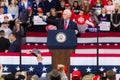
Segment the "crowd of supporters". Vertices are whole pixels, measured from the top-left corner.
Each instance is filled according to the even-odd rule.
[[[36,20],[35,16],[44,15],[49,18],[55,19],[58,18],[62,18],[62,14],[63,10],[68,9],[70,9],[72,14],[71,19],[71,20],[75,21],[78,25],[79,30],[82,32],[86,32],[86,30],[90,31],[90,28],[98,28],[102,31],[110,31],[119,32],[120,30],[120,8],[119,1],[115,0],[81,0],[81,3],[78,2],[80,1],[74,0],[72,4],[66,3],[65,0],[19,0],[1,0],[0,3],[0,21],[1,23],[5,22],[9,22],[9,27],[10,29],[8,34],[11,33],[11,32],[14,28],[15,23],[16,19],[19,19],[20,23],[26,33],[27,30],[28,32],[30,28],[27,27],[32,27],[36,25],[36,24],[35,24]],[[39,23],[37,25],[41,26],[45,25],[44,27],[48,24]],[[37,19],[38,21],[38,18]]]
[[[72,14],[70,19],[77,23],[78,28],[81,33],[85,33],[87,31],[93,32],[98,31],[105,31],[120,32],[120,2],[116,0],[81,0],[80,3],[76,0],[74,0],[72,4],[69,3],[64,0],[0,0],[0,52],[20,52],[20,48],[21,42],[22,37],[26,35],[24,34],[28,31],[48,31],[48,30],[53,28],[53,25],[47,23],[38,16],[44,15],[43,17],[49,18],[52,19],[62,18],[63,11],[66,9],[68,9],[70,10]],[[53,70],[48,76],[50,78],[52,78],[50,76],[56,80],[63,80],[62,78],[61,75],[63,72],[63,77],[65,77],[66,79],[63,79],[66,80],[67,80],[67,78],[63,69],[63,67],[64,65],[59,65],[59,67],[63,66],[62,67],[61,71],[58,72],[58,68],[57,70]],[[100,78],[105,78],[101,80],[115,80],[115,72],[111,71],[107,71],[105,76],[101,77],[101,75],[96,77]],[[93,80],[97,80],[95,75],[93,74],[84,75],[82,79],[81,74],[78,70],[79,78],[80,79],[75,79],[77,78],[76,76],[74,80],[92,80],[94,77],[95,79]],[[24,72],[18,72],[19,76],[18,75],[16,80],[24,80],[26,77],[27,73],[23,71]],[[12,75],[7,75],[8,79],[5,77],[5,80],[15,80],[13,78],[17,77]],[[30,77],[34,78],[30,80],[38,80],[36,76],[35,75]],[[88,79],[85,79],[83,78],[85,77]],[[4,80],[4,79],[0,78],[2,80]],[[40,76],[38,75],[37,75],[38,77]],[[20,76],[20,79],[17,79],[19,78]],[[52,79],[48,79],[51,80],[53,80]],[[2,65],[1,68],[2,70]],[[73,74],[72,75],[74,78]],[[90,79],[87,78],[92,78]]]

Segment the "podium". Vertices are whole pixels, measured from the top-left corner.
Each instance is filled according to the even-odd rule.
[[[62,64],[66,66],[68,71],[67,74],[67,75],[69,79],[70,80],[70,53],[76,52],[75,51],[75,50],[77,43],[77,38],[74,31],[72,30],[51,30],[49,31],[48,32],[47,45],[50,50],[50,51],[52,54],[52,68],[55,69],[57,68],[57,64]]]

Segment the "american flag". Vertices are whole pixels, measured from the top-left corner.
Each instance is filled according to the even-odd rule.
[[[93,35],[90,32],[89,36],[87,32],[86,34],[81,35],[81,37],[78,37],[78,43],[79,43],[75,50],[75,53],[71,54],[70,57],[70,72],[77,69],[83,72],[96,72],[97,64],[96,52],[97,54],[96,45],[96,35],[94,32]],[[105,71],[113,69],[117,74],[117,80],[120,76],[120,43],[120,34],[118,33],[100,33],[99,36],[100,36],[99,39],[100,43],[98,44],[99,50],[99,71]],[[43,73],[46,73],[50,71],[51,69],[51,53],[49,53],[49,50],[45,44],[46,43],[47,35],[46,33],[34,33],[30,34],[28,33],[26,38],[27,44],[23,45],[22,45],[21,49],[22,55],[22,70],[27,70],[25,71],[33,72],[35,69],[37,65],[37,61],[36,57],[30,54],[25,54],[35,48],[40,50],[42,52],[43,60],[43,65],[44,65],[43,69]],[[3,69],[4,73],[14,71],[16,71],[20,69],[19,65],[20,63],[20,54],[18,53],[1,53],[0,56],[0,63],[3,64]],[[88,35],[87,38],[86,35]],[[86,39],[86,43],[85,41]],[[80,42],[81,41],[83,42]],[[32,44],[33,43],[35,44]],[[41,44],[42,43],[44,44]]]
[[[98,32],[94,33],[90,32],[92,33],[88,32],[86,33],[80,34],[82,35],[77,38],[78,44],[80,44],[87,43],[85,44],[92,43],[97,43],[97,36],[99,39],[99,43],[120,43],[120,36],[119,32],[102,32],[96,33]],[[27,32],[26,35],[26,42],[29,43],[46,43],[47,41],[47,33],[41,32]]]

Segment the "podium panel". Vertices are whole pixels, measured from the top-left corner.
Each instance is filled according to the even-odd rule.
[[[71,49],[75,48],[77,44],[77,40],[74,30],[51,30],[49,31],[48,32],[47,45],[49,49]]]

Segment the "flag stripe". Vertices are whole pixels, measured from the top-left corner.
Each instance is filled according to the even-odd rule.
[[[102,44],[101,46],[101,43],[98,47],[99,48],[98,51],[99,49],[99,54],[104,54],[102,53],[106,54],[110,54],[114,53],[115,54],[119,54],[120,52],[120,48],[119,50],[120,44]],[[93,44],[86,44],[88,45],[84,44],[86,45],[82,44],[78,44],[78,45],[75,50],[75,53],[80,54],[84,54],[82,53],[87,54],[94,54],[92,53],[96,54],[97,53],[97,45]],[[35,48],[41,51],[42,52],[49,52],[49,50],[47,46],[46,45],[42,45],[38,44],[37,46],[35,45],[22,45],[22,53],[26,53],[30,51],[33,51],[31,50]]]
[[[7,52],[9,53],[0,52],[0,57],[1,57],[5,56],[3,57],[8,56],[20,56],[20,53],[14,52]]]
[[[69,56],[74,57],[96,57],[98,55],[96,54],[79,54],[73,53]],[[98,54],[99,57],[120,57],[120,54]]]
[[[98,34],[99,39],[99,43],[120,43],[120,36],[119,38],[120,34],[117,32],[99,32],[99,36]],[[46,43],[47,41],[47,33],[35,32],[27,32],[26,37],[26,42],[31,43]],[[97,43],[97,34],[95,33],[87,33],[83,34],[80,34],[82,35],[78,37],[78,43]]]
[[[92,53],[96,54],[97,53],[97,49],[75,49],[75,52],[78,54],[84,53],[85,54],[92,54]],[[112,54],[110,53],[119,54],[120,53],[120,49],[99,49],[99,53],[101,54],[105,53],[103,54]]]
[[[71,57],[71,65],[97,65],[97,60],[96,59],[98,58],[94,57]],[[116,58],[112,57],[99,57],[99,65],[107,65],[105,66],[110,65],[114,65],[112,66],[116,65],[120,65],[120,61],[119,63],[120,57],[114,57]],[[111,60],[113,61],[110,61]]]
[[[31,37],[47,37],[48,34],[44,32],[28,32],[27,31],[26,36]],[[119,37],[120,36],[119,32],[99,32],[99,35],[98,36],[101,37],[106,37],[104,36],[110,37],[114,37],[112,36],[117,37]],[[88,33],[84,33],[79,36],[80,37],[85,37],[86,38],[91,37],[89,38],[96,37],[97,35],[97,33],[93,33],[87,32]]]
[[[0,64],[19,64],[20,58],[19,60],[19,56],[0,56]]]
[[[25,57],[26,56],[22,57],[22,64],[27,65],[31,64],[32,65],[39,64],[37,62],[37,58],[35,56],[27,57],[29,56]],[[49,64],[51,64],[51,57],[43,57],[43,61],[42,62],[44,65]]]
[[[99,37],[99,43],[120,43],[120,37]],[[47,43],[47,37],[26,37],[26,42],[29,43]],[[97,43],[97,38],[95,37],[91,38],[77,38],[77,43]],[[36,42],[36,40],[37,40],[37,41]]]

